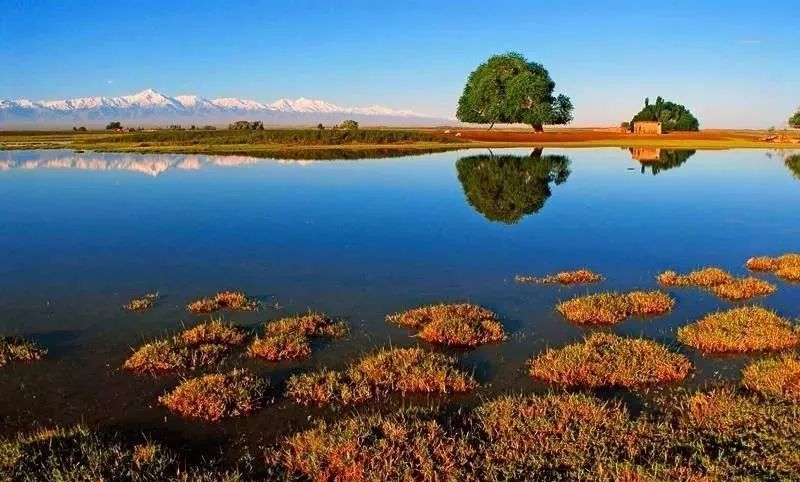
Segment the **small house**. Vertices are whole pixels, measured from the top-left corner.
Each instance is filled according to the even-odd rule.
[[[657,121],[633,121],[633,134],[662,134],[662,126],[661,122]]]

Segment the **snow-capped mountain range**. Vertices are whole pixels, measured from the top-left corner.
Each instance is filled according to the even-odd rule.
[[[194,95],[168,96],[152,89],[148,89],[136,94],[114,97],[89,97],[61,100],[32,101],[27,99],[9,100],[0,100],[0,127],[27,126],[58,126],[77,125],[96,126],[109,121],[125,121],[129,124],[152,125],[173,122],[194,123],[224,123],[235,119],[252,120],[261,120],[266,124],[285,124],[334,123],[349,118],[368,124],[405,125],[429,125],[445,123],[447,119],[437,118],[407,110],[396,110],[376,105],[364,107],[343,107],[325,101],[303,98],[277,100],[271,103],[262,103],[252,100],[233,98],[208,99]]]

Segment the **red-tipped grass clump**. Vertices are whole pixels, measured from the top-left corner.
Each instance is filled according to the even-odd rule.
[[[789,321],[779,316],[774,312],[758,306],[749,306],[713,313],[694,323],[680,328],[677,334],[678,340],[703,352],[714,353],[734,353],[779,350],[795,347],[800,344],[800,333]]]
[[[516,275],[515,280],[520,283],[533,284],[552,284],[571,285],[597,283],[603,280],[602,276],[587,269],[581,269],[573,271],[560,272],[554,275],[546,275],[542,277],[523,275]]]
[[[141,312],[150,310],[159,297],[159,295],[156,291],[155,293],[148,293],[141,297],[131,300],[128,304],[123,305],[123,309],[127,311]]]
[[[8,337],[2,336],[0,339],[0,368],[11,362],[29,362],[38,361],[45,356],[48,351],[34,342],[15,337]]]
[[[420,329],[418,336],[429,342],[443,345],[473,347],[484,344],[499,342],[506,339],[505,333],[495,314],[489,310],[476,305],[468,304],[438,304],[425,306],[393,314],[387,316],[387,321],[391,323],[406,327]]]
[[[575,323],[587,325],[611,325],[633,316],[656,316],[671,311],[674,305],[674,300],[668,295],[659,291],[635,291],[627,293],[601,293],[577,297],[558,304],[556,310],[568,320]]]
[[[230,352],[233,347],[243,343],[246,336],[238,327],[213,319],[199,325],[185,330],[170,338],[147,343],[135,351],[124,363],[124,368],[140,374],[159,375],[176,371],[191,370],[212,366],[222,361]]]
[[[172,411],[184,416],[210,421],[215,421],[225,418],[244,415],[257,411],[262,405],[267,382],[246,370],[235,370],[222,374],[212,374],[186,380],[166,395],[160,397],[158,401]]]
[[[794,282],[800,282],[800,253],[790,253],[775,257],[760,256],[748,259],[747,264],[748,269],[759,272],[773,272],[779,277],[787,281]]]
[[[352,416],[330,424],[320,420],[313,428],[288,437],[277,447],[266,454],[268,462],[281,466],[288,471],[303,476],[309,480],[353,482],[382,481],[476,481],[477,472],[470,462],[477,456],[476,440],[463,432],[451,432],[448,426],[441,423],[432,411],[411,408],[387,415]]]
[[[742,372],[743,378],[742,383],[745,388],[767,397],[794,402],[800,402],[800,357],[795,352],[775,358],[768,358],[756,361],[747,366]]]
[[[308,314],[284,318],[266,324],[264,336],[256,338],[248,348],[248,353],[252,356],[274,361],[305,358],[311,355],[310,338],[325,337],[330,338],[341,337],[347,335],[347,328],[344,323],[335,321],[320,313],[308,313]]]
[[[288,381],[286,394],[300,403],[321,405],[333,403],[346,404],[356,403],[394,393],[406,394],[411,393],[448,393],[469,391],[477,385],[473,377],[457,368],[454,359],[441,354],[429,352],[420,348],[394,348],[384,349],[364,357],[341,372],[326,370],[292,376]]]
[[[587,337],[584,341],[568,345],[562,348],[551,348],[528,362],[529,374],[533,377],[550,383],[572,387],[630,387],[683,380],[693,367],[685,356],[672,352],[666,347],[650,340],[625,338],[606,333],[596,333]]]
[[[726,271],[715,267],[709,267],[693,271],[685,275],[680,275],[674,271],[666,271],[660,274],[657,279],[660,284],[670,287],[685,286],[708,287],[715,286],[727,283],[733,280],[733,276]]]
[[[542,474],[531,480],[552,480],[546,474],[564,474],[595,473],[596,465],[626,460],[636,448],[637,437],[627,410],[618,402],[603,402],[593,397],[582,394],[539,395],[523,395],[505,396],[485,403],[476,409],[475,415],[485,443],[480,452],[486,471],[485,480],[520,480],[520,474]]]
[[[738,278],[726,283],[710,287],[709,290],[718,297],[729,300],[738,301],[747,300],[756,297],[770,295],[776,291],[776,286],[763,280],[753,277],[747,277],[745,278]]]
[[[187,305],[186,310],[195,314],[208,314],[225,308],[238,311],[254,311],[258,309],[258,301],[247,298],[244,293],[238,292],[225,291],[216,294],[213,298],[202,298]]]

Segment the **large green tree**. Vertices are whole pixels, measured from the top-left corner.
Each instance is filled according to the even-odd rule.
[[[512,52],[506,54],[492,56],[471,73],[458,104],[456,118],[462,122],[490,124],[490,129],[496,123],[522,123],[531,125],[536,132],[541,132],[544,125],[566,124],[572,120],[573,106],[568,96],[562,95],[554,96],[555,83],[550,77],[549,73],[541,64],[530,62],[519,53]]]
[[[695,131],[699,130],[699,122],[695,116],[684,106],[670,101],[665,100],[659,96],[654,104],[650,104],[649,99],[645,99],[645,103],[643,109],[633,117],[632,122],[641,121],[658,121],[662,123],[662,128],[664,132],[675,131]]]
[[[798,111],[791,117],[790,117],[788,122],[790,127],[795,128],[800,128],[800,108],[798,108]]]
[[[505,155],[500,156],[486,155],[477,155],[462,157],[456,163],[458,177],[468,202],[472,207],[490,221],[512,224],[516,223],[525,215],[538,212],[551,195],[551,184],[563,184],[570,174],[568,157],[559,155],[542,155],[541,149],[537,149],[529,156]]]

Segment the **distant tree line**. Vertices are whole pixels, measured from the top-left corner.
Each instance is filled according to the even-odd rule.
[[[252,121],[240,120],[229,124],[228,129],[231,130],[264,130],[264,126],[262,121]]]
[[[790,127],[795,128],[800,128],[800,108],[798,108],[798,110],[793,116],[789,118],[788,123]]]

